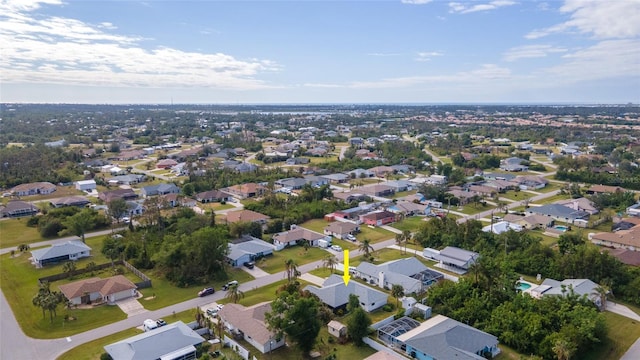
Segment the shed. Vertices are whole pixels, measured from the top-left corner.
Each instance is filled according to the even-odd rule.
[[[346,336],[347,332],[347,327],[343,324],[335,320],[331,320],[328,324],[328,330],[329,334],[334,336],[338,338]]]

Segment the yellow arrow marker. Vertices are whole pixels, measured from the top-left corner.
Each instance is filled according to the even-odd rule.
[[[349,250],[344,250],[343,253],[343,262],[344,266],[343,275],[343,280],[346,287],[348,284],[350,279],[349,266]]]

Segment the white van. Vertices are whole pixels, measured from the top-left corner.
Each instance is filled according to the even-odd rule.
[[[145,332],[148,331],[155,329],[158,327],[157,321],[150,319],[148,319],[144,321],[143,325],[143,329]]]

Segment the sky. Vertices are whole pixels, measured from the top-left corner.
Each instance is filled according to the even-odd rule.
[[[166,0],[124,1],[0,0],[0,102],[129,104],[148,103],[156,104],[353,103],[640,103],[640,0],[506,0],[446,1],[441,0],[297,1],[174,1]]]

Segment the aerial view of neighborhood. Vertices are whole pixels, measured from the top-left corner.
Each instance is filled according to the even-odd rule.
[[[0,359],[93,360],[640,360],[640,0],[412,0],[326,1],[230,0],[164,1],[0,0]]]

